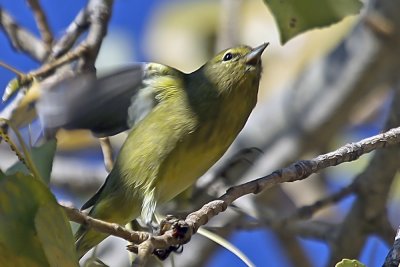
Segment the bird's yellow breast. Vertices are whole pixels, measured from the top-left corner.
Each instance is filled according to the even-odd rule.
[[[196,179],[202,175],[225,153],[245,124],[249,115],[255,104],[257,91],[255,94],[247,96],[247,99],[242,99],[239,105],[230,105],[221,101],[220,107],[215,109],[219,111],[207,120],[196,121],[196,127],[193,131],[185,133],[176,144],[164,161],[161,166],[157,184],[157,195],[158,201],[162,203],[171,199],[194,183]]]
[[[243,97],[243,92],[237,89],[237,95],[230,95],[227,99],[222,98],[217,100],[204,98],[201,103],[191,101],[190,96],[180,84],[176,84],[176,79],[169,80],[166,76],[160,83],[167,92],[161,97],[160,102],[146,118],[137,124],[131,132],[119,154],[116,166],[124,187],[136,189],[129,192],[141,192],[145,198],[151,195],[155,203],[163,203],[170,200],[191,185],[202,175],[224,154],[244,125],[256,102],[257,90],[250,90],[248,94]],[[200,106],[213,111],[204,116],[205,112],[198,110]],[[149,204],[144,204],[144,209]]]

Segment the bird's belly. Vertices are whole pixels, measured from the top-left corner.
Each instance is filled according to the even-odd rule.
[[[162,203],[168,201],[183,191],[191,185],[202,175],[224,154],[235,138],[241,128],[235,129],[221,129],[222,127],[206,127],[190,134],[180,141],[168,157],[163,165],[160,175],[160,182],[157,190],[158,202]]]

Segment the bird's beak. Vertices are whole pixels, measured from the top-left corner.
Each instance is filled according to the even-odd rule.
[[[266,47],[270,44],[269,43],[265,43],[253,49],[250,53],[246,55],[246,64],[255,66],[256,65],[260,62],[261,56]]]

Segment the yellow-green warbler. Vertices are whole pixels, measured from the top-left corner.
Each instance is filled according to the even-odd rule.
[[[118,155],[114,166],[103,185],[93,197],[83,205],[82,210],[91,207],[90,216],[103,220],[123,225],[140,216],[147,222],[151,221],[156,205],[170,200],[190,186],[222,156],[242,129],[256,103],[259,84],[262,70],[261,55],[268,44],[266,43],[253,49],[247,46],[239,46],[222,51],[196,71],[188,74],[164,65],[152,63],[137,64],[120,70],[98,79],[85,75],[78,76],[53,88],[43,95],[37,106],[39,116],[45,128],[50,131],[60,128],[74,129],[81,128],[90,129],[98,136],[107,136],[116,134],[127,129],[131,130]],[[76,234],[77,253],[80,257],[108,236],[81,226]]]

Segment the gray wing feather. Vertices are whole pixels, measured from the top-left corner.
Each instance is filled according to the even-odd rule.
[[[145,64],[136,64],[115,71],[97,79],[93,75],[83,74],[63,81],[45,91],[42,95],[36,106],[39,117],[45,129],[50,130],[54,130],[59,128],[72,129],[88,129],[98,136],[111,136],[128,129],[132,126],[130,122],[137,122],[138,118],[142,118],[155,106],[155,100],[151,97],[151,93],[138,93],[143,90],[151,91],[151,88],[143,86],[144,72]],[[142,94],[147,97],[140,97],[144,101],[134,99]],[[136,102],[138,107],[130,106]]]

